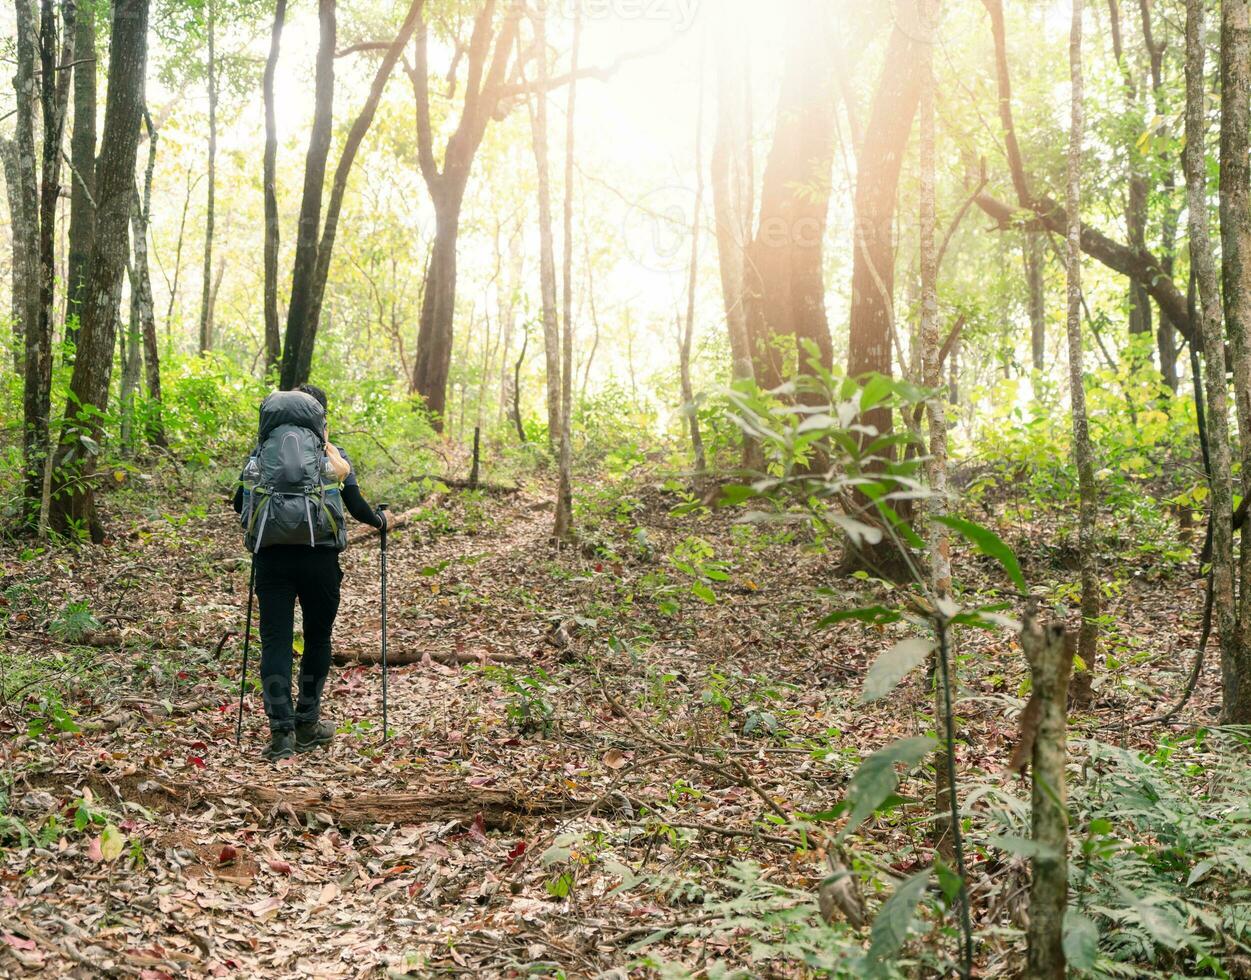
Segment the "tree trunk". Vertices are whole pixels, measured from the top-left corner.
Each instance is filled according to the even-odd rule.
[[[1094,474],[1093,450],[1089,434],[1084,383],[1081,307],[1081,227],[1080,212],[1084,126],[1084,102],[1082,52],[1082,0],[1074,0],[1070,38],[1071,124],[1068,152],[1066,201],[1067,223],[1067,328],[1072,416],[1073,452],[1079,483],[1079,545],[1081,572],[1081,622],[1078,649],[1084,668],[1074,682],[1074,700],[1081,705],[1091,700],[1091,683],[1097,656],[1097,619],[1100,606],[1095,534],[1097,517],[1097,491]]]
[[[1206,154],[1204,0],[1187,0],[1185,37],[1186,81],[1184,168],[1187,189],[1189,248],[1198,294],[1198,317],[1203,336],[1203,352],[1206,363],[1206,426],[1210,497],[1212,593],[1212,613],[1221,650],[1222,676],[1227,679],[1238,677],[1238,638],[1235,596],[1233,529],[1233,495],[1226,348],[1221,312],[1221,299],[1208,219]]]
[[[923,59],[916,33],[906,28],[919,22],[919,0],[900,0],[882,74],[865,131],[863,150],[859,158],[867,163],[857,175],[855,198],[855,232],[847,376],[858,378],[870,373],[892,376],[894,259],[893,227],[899,176],[919,98]],[[885,435],[894,426],[889,408],[880,407],[867,412],[860,420]]]
[[[24,361],[25,328],[29,315],[26,305],[29,298],[37,295],[33,287],[33,268],[27,259],[36,237],[32,232],[25,210],[23,173],[16,144],[13,140],[0,137],[0,160],[4,169],[10,218],[11,262],[11,282],[12,358],[15,373],[22,373]]]
[[[123,455],[134,456],[137,441],[135,423],[137,394],[142,366],[142,330],[140,324],[140,295],[132,261],[130,265],[131,279],[130,306],[126,329],[122,339],[122,370],[119,393],[120,411],[120,439]],[[139,248],[139,242],[134,241],[131,248]],[[134,222],[132,213],[132,227]]]
[[[549,76],[546,53],[546,11],[541,9],[535,15],[536,44],[539,52],[537,69],[539,88],[531,115],[533,148],[536,162],[540,251],[540,289],[546,372],[546,389],[549,448],[555,451],[558,445],[560,426],[560,383],[561,373],[559,317],[557,306],[549,158],[548,153],[548,100]]]
[[[71,181],[71,208],[70,212],[65,336],[67,341],[76,343],[79,317],[94,232],[94,206],[96,139],[96,66],[95,9],[91,3],[79,3],[77,7],[75,42],[76,62],[73,68],[73,125],[71,139],[71,162],[74,172]]]
[[[142,336],[145,379],[149,404],[145,420],[145,439],[149,445],[167,447],[163,423],[163,406],[160,377],[160,363],[148,253],[147,235],[151,219],[152,188],[156,154],[157,132],[145,108],[144,114],[149,144],[142,195],[136,191],[136,206],[132,213],[132,235],[134,282]]]
[[[1023,237],[1025,267],[1028,293],[1027,301],[1031,330],[1032,369],[1040,375],[1046,370],[1046,322],[1044,276],[1044,255],[1042,233],[1037,231],[1026,231]]]
[[[774,138],[764,173],[757,234],[746,250],[746,307],[747,327],[757,382],[766,390],[779,386],[788,372],[785,357],[793,353],[800,374],[807,357],[802,345],[806,341],[815,345],[823,368],[832,366],[832,348],[824,302],[823,240],[826,227],[834,151],[836,80],[829,52],[830,11],[823,0],[798,0],[789,19],[787,55]]]
[[[722,291],[735,380],[753,379],[754,375],[748,335],[745,298],[746,250],[750,241],[754,204],[754,180],[751,148],[750,53],[744,25],[733,17],[718,18],[714,27],[718,100],[718,109],[715,139],[711,160],[712,193]]]
[[[527,440],[520,409],[520,395],[521,371],[525,358],[528,346],[529,333],[528,324],[523,324],[523,343],[514,367],[512,390],[511,416],[521,444],[525,444]]]
[[[575,10],[574,18],[568,105],[566,123],[565,170],[565,194],[563,220],[563,325],[561,381],[560,437],[558,467],[558,487],[553,535],[558,542],[570,542],[574,536],[572,508],[572,393],[573,371],[573,220],[577,77],[582,25],[582,9],[579,5]]]
[[[1074,655],[1069,641],[1060,625],[1040,623],[1033,611],[1026,618],[1020,638],[1032,677],[1031,699],[1022,720],[1023,739],[1032,735],[1031,769],[1032,783],[1032,838],[1038,852],[1031,858],[1031,873],[1026,975],[1034,980],[1065,980],[1066,960],[1063,945],[1063,924],[1068,898],[1068,818],[1066,802],[1066,708],[1068,683]],[[1026,718],[1037,727],[1026,736]]]
[[[701,63],[695,139],[695,157],[696,191],[691,224],[691,248],[687,287],[687,304],[685,326],[679,318],[678,324],[680,377],[683,411],[687,414],[695,471],[693,483],[698,493],[701,489],[707,470],[707,460],[699,423],[698,412],[691,377],[691,355],[694,331],[699,250],[704,187],[703,169],[704,72]]]
[[[215,212],[215,200],[217,133],[216,114],[218,95],[215,54],[215,13],[214,0],[206,0],[208,120],[208,148],[205,237],[203,256],[202,294],[199,327],[199,350],[202,354],[213,349],[212,289],[213,268],[212,261]]]
[[[82,308],[80,339],[52,481],[51,524],[62,533],[74,527],[88,530],[96,543],[104,539],[95,508],[93,478],[99,441],[102,436],[100,415],[90,410],[104,411],[107,404],[117,318],[128,240],[128,224],[134,189],[134,172],[142,112],[147,46],[148,0],[114,0],[105,117],[97,175],[96,231]]]
[[[24,454],[26,468],[25,501],[27,523],[42,530],[44,487],[50,448],[50,408],[52,353],[55,315],[56,252],[55,224],[60,190],[63,127],[69,93],[70,73],[56,71],[57,64],[73,62],[74,4],[63,6],[65,27],[63,49],[58,53],[56,15],[52,0],[41,0],[38,44],[40,67],[39,99],[43,129],[37,225],[36,306],[32,323],[25,329],[24,414],[25,431]],[[24,13],[18,3],[18,59],[31,66],[30,56],[22,54],[24,32],[33,36],[29,7]],[[19,95],[23,89],[24,67],[19,65],[18,77]],[[29,161],[32,185],[34,161],[33,154]],[[35,91],[32,79],[28,91]],[[26,141],[19,133],[19,144]]]
[[[1222,278],[1226,330],[1230,345],[1240,437],[1243,496],[1251,495],[1251,163],[1248,159],[1251,136],[1251,0],[1226,0],[1222,3],[1221,58],[1220,221],[1222,248]],[[1235,662],[1226,665],[1222,721],[1227,724],[1251,724],[1251,526],[1243,524],[1239,574],[1241,585],[1238,614],[1238,639]]]
[[[921,44],[920,133],[920,202],[919,225],[921,380],[934,393],[926,402],[930,454],[926,462],[926,475],[932,495],[925,500],[925,507],[931,518],[946,515],[947,469],[946,395],[943,391],[938,316],[938,256],[935,238],[936,221],[935,130],[935,85],[933,73],[933,36]],[[935,766],[934,827],[933,834],[935,850],[950,867],[955,863],[954,837],[950,821],[952,787],[949,783],[947,758],[953,748],[943,743]],[[950,543],[945,526],[931,519],[928,528],[928,546],[932,584],[936,596],[949,597],[951,590]],[[947,729],[946,700],[943,684],[935,684],[935,729],[941,740]],[[937,14],[937,0],[923,0],[921,10],[926,28],[932,34]]]
[[[442,431],[446,407],[446,390],[453,343],[457,269],[457,248],[462,189],[451,188],[448,197],[435,198],[436,232],[425,281],[412,389],[425,398],[425,403],[437,431]]]
[[[311,365],[329,271],[337,234],[337,228],[349,176],[362,140],[372,124],[381,95],[404,46],[416,28],[422,0],[412,0],[409,11],[397,35],[386,51],[377,70],[369,93],[347,136],[335,171],[309,290],[304,327],[301,331],[295,365],[297,384],[309,378]]]
[[[274,369],[281,359],[281,339],[277,295],[277,273],[280,238],[276,185],[277,132],[274,99],[274,83],[286,13],[286,0],[277,0],[271,34],[271,41],[263,75],[263,93],[266,138],[263,160],[264,222],[264,271],[265,363],[267,372]]]
[[[281,387],[289,391],[307,380],[307,374],[301,376],[300,359],[312,305],[312,290],[316,270],[322,197],[333,126],[334,62],[337,35],[336,0],[318,0],[320,36],[316,62],[314,97],[315,107],[306,160],[302,200],[299,217],[281,370]]]

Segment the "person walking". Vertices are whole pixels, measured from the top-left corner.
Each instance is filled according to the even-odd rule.
[[[262,756],[272,762],[329,744],[336,726],[320,718],[322,694],[331,664],[331,636],[339,604],[342,577],[338,554],[347,546],[344,508],[358,521],[384,531],[387,517],[365,502],[349,457],[329,441],[326,393],[314,384],[303,384],[295,391],[274,392],[261,404],[258,446],[248,458],[233,498],[234,509],[241,517],[254,564],[255,591],[260,610],[262,695],[272,737]],[[294,708],[292,702],[294,607],[298,599],[302,611],[304,642]]]

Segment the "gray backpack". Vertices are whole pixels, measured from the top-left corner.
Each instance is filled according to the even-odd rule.
[[[252,553],[273,545],[300,545],[341,550],[346,547],[346,531],[341,493],[327,464],[324,449],[325,413],[318,400],[300,391],[281,391],[270,394],[261,405],[258,445],[248,460],[240,479],[244,493],[241,515],[246,545]]]

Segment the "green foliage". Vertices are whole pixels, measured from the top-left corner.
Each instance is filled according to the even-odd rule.
[[[71,643],[78,643],[88,632],[99,629],[101,625],[91,612],[89,603],[85,601],[75,601],[66,604],[60,613],[49,625],[49,630],[54,636]]]

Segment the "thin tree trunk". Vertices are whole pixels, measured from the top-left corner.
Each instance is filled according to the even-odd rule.
[[[935,129],[935,85],[933,71],[934,30],[937,14],[937,0],[922,0],[923,23],[931,35],[919,46],[922,62],[919,104],[920,126],[920,203],[919,226],[921,383],[934,393],[926,402],[930,450],[925,469],[931,494],[924,504],[931,518],[946,514],[947,468],[946,396],[943,391],[938,316],[938,252],[935,239],[936,222]],[[950,867],[955,863],[954,837],[950,820],[952,788],[948,781],[947,758],[953,747],[943,744],[935,766],[934,827],[933,838],[936,851]],[[928,528],[928,548],[933,588],[937,596],[947,597],[951,592],[950,542],[943,524],[930,520]],[[935,731],[942,734],[947,730],[946,701],[942,683],[935,684]]]
[[[695,468],[694,485],[697,491],[701,490],[707,469],[707,460],[698,417],[698,413],[691,378],[691,354],[694,330],[700,235],[704,188],[703,163],[704,71],[701,63],[695,139],[695,157],[696,191],[691,227],[691,248],[687,287],[687,306],[685,324],[678,320],[680,376],[683,410],[687,415]]]
[[[96,124],[96,66],[95,9],[91,3],[79,3],[77,7],[75,42],[76,62],[73,68],[73,125],[71,139],[71,163],[75,173],[71,183],[71,207],[69,229],[69,249],[66,285],[67,295],[65,332],[67,341],[76,343],[80,310],[94,231],[95,214],[92,200],[95,190]]]
[[[546,52],[546,10],[539,9],[534,18],[538,56],[537,70],[539,89],[531,116],[534,153],[536,162],[540,251],[540,288],[546,371],[546,382],[549,449],[557,450],[560,430],[560,394],[561,390],[560,329],[556,295],[556,282],[549,160],[548,155],[548,102],[549,75]]]
[[[105,118],[97,174],[96,232],[82,308],[80,338],[52,480],[51,524],[62,533],[74,527],[86,530],[97,543],[103,540],[103,530],[96,514],[93,478],[97,456],[84,437],[98,445],[102,435],[100,414],[89,411],[106,409],[122,280],[129,241],[128,226],[134,191],[134,171],[142,114],[147,48],[148,0],[114,0]]]
[[[1067,330],[1072,411],[1073,451],[1079,481],[1079,547],[1081,570],[1081,622],[1078,649],[1084,668],[1074,682],[1073,700],[1081,705],[1091,700],[1091,681],[1096,666],[1098,617],[1100,604],[1096,552],[1097,491],[1094,474],[1093,450],[1090,438],[1084,384],[1081,306],[1081,225],[1080,212],[1084,126],[1084,100],[1082,54],[1082,0],[1074,0],[1070,38],[1071,116],[1066,197],[1067,227]]]
[[[186,222],[194,186],[198,181],[193,182],[191,169],[187,170],[187,187],[182,208],[175,251],[173,278],[168,282],[169,296],[165,318],[167,350],[172,349],[172,332],[173,316],[177,300],[181,268],[181,261],[185,236]]]
[[[1222,677],[1237,677],[1238,636],[1235,597],[1233,530],[1233,495],[1226,348],[1221,312],[1221,298],[1209,226],[1206,152],[1204,0],[1187,0],[1185,37],[1186,79],[1184,170],[1186,180],[1189,221],[1189,252],[1198,292],[1198,319],[1202,330],[1204,358],[1206,362],[1206,427],[1210,498],[1212,585],[1212,613],[1221,650]]]
[[[553,536],[559,542],[571,541],[574,535],[572,508],[572,393],[573,371],[573,220],[577,77],[582,25],[582,12],[580,4],[575,10],[572,43],[565,155],[565,195],[563,221],[563,310],[564,316],[562,346],[560,431],[557,499]]]
[[[280,240],[276,183],[277,133],[274,99],[274,83],[286,13],[286,0],[277,0],[271,34],[271,41],[263,75],[263,93],[266,138],[263,160],[264,225],[264,277],[263,294],[265,325],[265,364],[267,372],[275,368],[281,359],[281,339],[277,295],[277,271]]]
[[[1024,233],[1023,247],[1028,293],[1028,309],[1031,328],[1031,350],[1033,370],[1041,375],[1045,370],[1046,344],[1046,326],[1044,276],[1044,252],[1041,232],[1031,230]]]
[[[528,346],[529,332],[527,324],[523,324],[523,343],[514,367],[513,376],[511,413],[514,425],[521,443],[525,444],[527,440],[520,409],[520,393],[521,371],[525,358]]]
[[[15,374],[23,371],[26,315],[25,305],[31,293],[28,264],[26,260],[29,245],[34,239],[28,236],[29,229],[23,206],[23,183],[16,145],[13,140],[0,137],[0,162],[4,168],[10,219],[11,261],[11,282],[12,358]]]
[[[1226,0],[1222,3],[1221,60],[1220,223],[1222,247],[1222,277],[1226,330],[1230,344],[1240,438],[1243,496],[1251,495],[1251,161],[1247,158],[1251,147],[1251,0]],[[1241,586],[1238,613],[1238,640],[1235,661],[1226,665],[1222,721],[1228,724],[1251,724],[1251,526],[1243,524],[1239,571]]]
[[[1030,668],[1032,683],[1030,704],[1026,712],[1036,724],[1030,758],[1032,782],[1032,837],[1038,851],[1031,859],[1031,874],[1026,975],[1034,980],[1065,980],[1066,960],[1063,946],[1064,920],[1068,899],[1068,818],[1066,802],[1066,710],[1068,683],[1073,660],[1072,645],[1060,625],[1040,623],[1033,611],[1027,617],[1019,639]]]
[[[149,403],[144,436],[149,445],[167,447],[163,421],[163,405],[160,376],[160,363],[148,253],[147,235],[151,220],[151,202],[158,133],[145,107],[144,116],[149,142],[149,149],[141,197],[136,193],[138,208],[131,216],[134,253],[132,262],[135,274],[144,352],[145,381]]]
[[[206,219],[203,259],[203,276],[199,331],[199,352],[204,353],[213,349],[212,284],[213,265],[212,261],[215,213],[216,158],[217,148],[217,126],[216,115],[218,96],[215,53],[215,11],[214,0],[206,0],[207,38],[208,139]]]
[[[315,109],[306,158],[303,192],[299,217],[281,369],[281,388],[292,390],[308,378],[300,376],[300,364],[304,335],[308,328],[317,258],[322,197],[333,126],[334,62],[337,33],[336,0],[318,0],[320,35],[316,62],[314,96]]]
[[[120,433],[121,449],[124,455],[133,456],[137,443],[135,422],[137,394],[142,367],[142,330],[140,324],[140,293],[132,260],[129,265],[131,283],[129,312],[126,329],[122,337],[122,370],[119,393],[120,409]],[[132,248],[141,247],[137,240],[132,243]],[[135,221],[132,214],[132,228]]]
[[[58,52],[56,12],[52,0],[41,0],[38,44],[40,67],[39,99],[43,129],[37,224],[32,227],[37,233],[37,270],[33,284],[37,291],[33,320],[26,329],[24,410],[26,479],[25,500],[27,523],[38,528],[41,536],[45,529],[44,487],[50,452],[50,413],[52,352],[55,312],[56,254],[55,226],[60,189],[63,127],[69,95],[70,73],[56,70],[56,65],[73,61],[74,4],[63,6],[64,28],[62,50]],[[18,11],[18,60],[31,67],[30,57],[22,53],[24,33],[34,34],[29,8]],[[27,89],[25,68],[19,64],[18,91],[35,91],[32,79]],[[29,165],[33,187],[33,147]],[[27,140],[19,132],[19,145]]]

